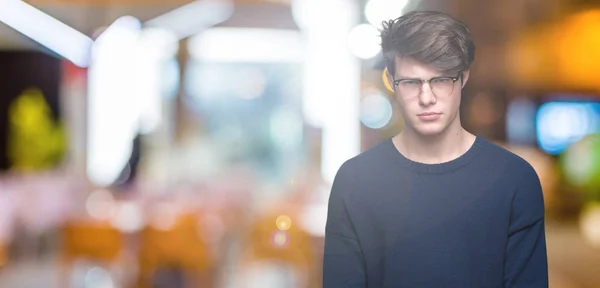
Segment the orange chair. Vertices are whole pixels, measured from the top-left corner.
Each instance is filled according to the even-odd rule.
[[[262,216],[256,221],[250,233],[249,238],[242,262],[242,267],[247,267],[257,262],[269,262],[282,263],[293,268],[300,273],[300,277],[306,279],[306,284],[302,287],[315,287],[316,283],[314,267],[316,266],[316,255],[313,248],[311,236],[296,223],[298,214],[293,209],[278,209]],[[282,211],[286,210],[287,214]]]
[[[0,242],[0,269],[4,267],[8,261],[7,248],[5,244]]]
[[[77,222],[73,221],[65,224],[62,231],[61,268],[61,281],[66,281],[74,262],[79,259],[87,259],[99,262],[108,265],[115,263],[123,251],[125,241],[122,233],[107,222],[92,221],[86,222]],[[67,287],[66,284],[60,287]]]
[[[153,226],[146,226],[141,233],[139,257],[139,276],[138,287],[149,287],[155,273],[159,268],[173,267],[181,269],[191,274],[186,279],[187,286],[196,287],[211,287],[213,280],[213,263],[210,248],[200,236],[202,227],[199,223],[197,214],[192,213],[180,214],[172,225],[166,229],[159,229]]]

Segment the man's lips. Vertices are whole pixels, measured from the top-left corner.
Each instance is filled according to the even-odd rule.
[[[417,115],[417,117],[422,121],[428,122],[432,122],[437,120],[441,117],[442,113],[430,112],[424,112]]]

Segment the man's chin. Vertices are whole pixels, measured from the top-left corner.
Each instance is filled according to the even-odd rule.
[[[442,134],[444,131],[446,127],[437,123],[433,124],[434,123],[429,123],[425,125],[419,125],[415,127],[413,129],[416,134],[425,137],[434,137]]]

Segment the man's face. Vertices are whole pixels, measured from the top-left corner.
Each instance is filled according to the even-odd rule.
[[[406,128],[415,133],[425,136],[433,136],[441,134],[454,124],[460,126],[459,110],[461,99],[461,90],[468,79],[469,71],[459,74],[449,75],[441,73],[433,68],[406,57],[397,57],[396,62],[396,70],[395,75],[388,75],[388,79],[394,88],[396,97],[405,121]],[[431,80],[429,83],[423,83],[418,80]]]

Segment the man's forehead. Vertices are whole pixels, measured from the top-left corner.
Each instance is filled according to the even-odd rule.
[[[414,59],[409,57],[396,57],[396,76],[425,76],[432,77],[439,76],[443,74],[441,71],[436,70],[433,66],[425,64]]]

